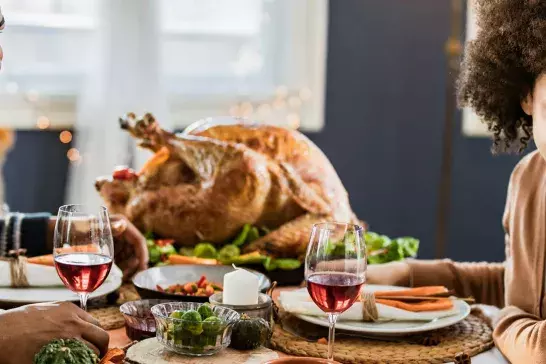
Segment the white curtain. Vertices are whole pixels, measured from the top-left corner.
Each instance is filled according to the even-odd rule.
[[[100,203],[100,198],[94,188],[94,182],[97,176],[110,175],[117,164],[131,165],[136,168],[140,167],[149,155],[147,151],[136,151],[135,141],[119,128],[118,118],[128,112],[135,112],[140,115],[148,111],[153,112],[165,128],[170,126],[164,89],[161,84],[160,34],[159,9],[159,1],[151,0],[100,0],[98,19],[99,26],[93,46],[95,50],[92,54],[97,58],[92,69],[87,76],[84,89],[79,99],[75,129],[75,147],[79,150],[81,157],[80,163],[71,163],[66,203],[95,204]]]

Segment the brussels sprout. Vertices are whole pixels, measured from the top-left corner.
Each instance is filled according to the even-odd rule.
[[[159,247],[154,244],[150,245],[152,246],[148,245],[149,261],[151,264],[155,264],[159,262],[161,259],[161,251]]]
[[[203,325],[204,333],[209,335],[220,334],[223,328],[223,323],[221,319],[215,316],[211,316],[209,317],[203,321]]]
[[[230,264],[231,261],[240,255],[240,250],[237,246],[230,244],[231,245],[226,245],[219,251],[218,255],[218,259],[221,263],[226,264]]]
[[[215,315],[214,314],[212,308],[209,303],[205,303],[199,307],[197,311],[200,315],[203,321],[210,317]]]
[[[181,247],[179,250],[179,254],[181,255],[188,256],[194,256],[194,249],[191,247]]]
[[[197,311],[193,310],[187,310],[183,315],[181,319],[183,320],[182,325],[183,329],[188,331],[194,335],[200,335],[203,331],[203,327],[201,317]]]
[[[218,336],[217,334],[204,334],[200,336],[200,344],[203,346],[216,346],[216,344]]]
[[[177,253],[176,250],[173,245],[169,244],[159,247],[161,254],[166,255],[176,254]]]
[[[174,311],[168,316],[171,318],[178,319],[182,319],[183,315],[184,315],[184,311],[178,310]]]
[[[213,245],[209,243],[203,242],[204,243],[200,243],[195,246],[193,251],[193,255],[200,258],[210,258],[214,259],[216,258],[218,253],[216,249]]]

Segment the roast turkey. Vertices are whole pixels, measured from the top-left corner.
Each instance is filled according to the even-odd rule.
[[[161,237],[174,239],[181,245],[192,245],[202,241],[221,244],[236,235],[245,224],[266,227],[270,233],[245,247],[246,252],[259,251],[274,257],[299,257],[304,256],[312,224],[326,221],[358,222],[350,206],[347,192],[330,162],[318,147],[300,132],[280,127],[249,122],[238,118],[207,119],[193,123],[179,135],[163,129],[150,113],[138,118],[132,113],[120,119],[120,126],[139,141],[139,145],[156,153],[139,173],[119,169],[113,176],[97,178],[96,187],[111,212],[125,214],[142,232],[152,232]]]

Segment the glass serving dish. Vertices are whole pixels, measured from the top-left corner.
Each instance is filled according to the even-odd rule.
[[[120,312],[123,314],[125,321],[126,334],[130,339],[139,341],[148,338],[156,337],[156,322],[151,310],[152,307],[158,304],[170,302],[169,300],[153,299],[149,300],[140,300],[128,302],[124,304],[120,307]]]
[[[239,320],[240,316],[236,311],[220,306],[210,306],[213,314],[216,319],[206,318],[205,320],[195,312],[185,315],[189,310],[198,311],[203,304],[195,302],[173,302],[155,305],[151,310],[156,322],[156,339],[168,349],[184,355],[197,356],[203,356],[215,354],[227,347],[231,341],[232,325]]]

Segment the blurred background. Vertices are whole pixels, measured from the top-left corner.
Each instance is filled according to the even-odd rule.
[[[117,117],[127,112],[153,112],[165,127],[180,130],[196,119],[224,115],[238,115],[301,130],[327,154],[347,188],[355,212],[375,230],[390,236],[414,236],[421,239],[420,258],[446,256],[453,259],[501,261],[505,255],[501,220],[509,174],[521,156],[491,156],[489,137],[471,113],[457,111],[449,100],[454,100],[453,79],[457,71],[449,64],[448,39],[464,42],[475,30],[465,1],[405,0],[69,0],[1,0],[7,26],[0,39],[5,55],[0,80],[0,127],[15,129],[15,144],[6,156],[3,172],[6,201],[10,209],[27,212],[44,211],[55,213],[64,202],[87,202],[97,198],[93,188],[94,177],[110,173],[116,164],[139,165],[148,155],[135,151],[134,144],[118,127]]]

